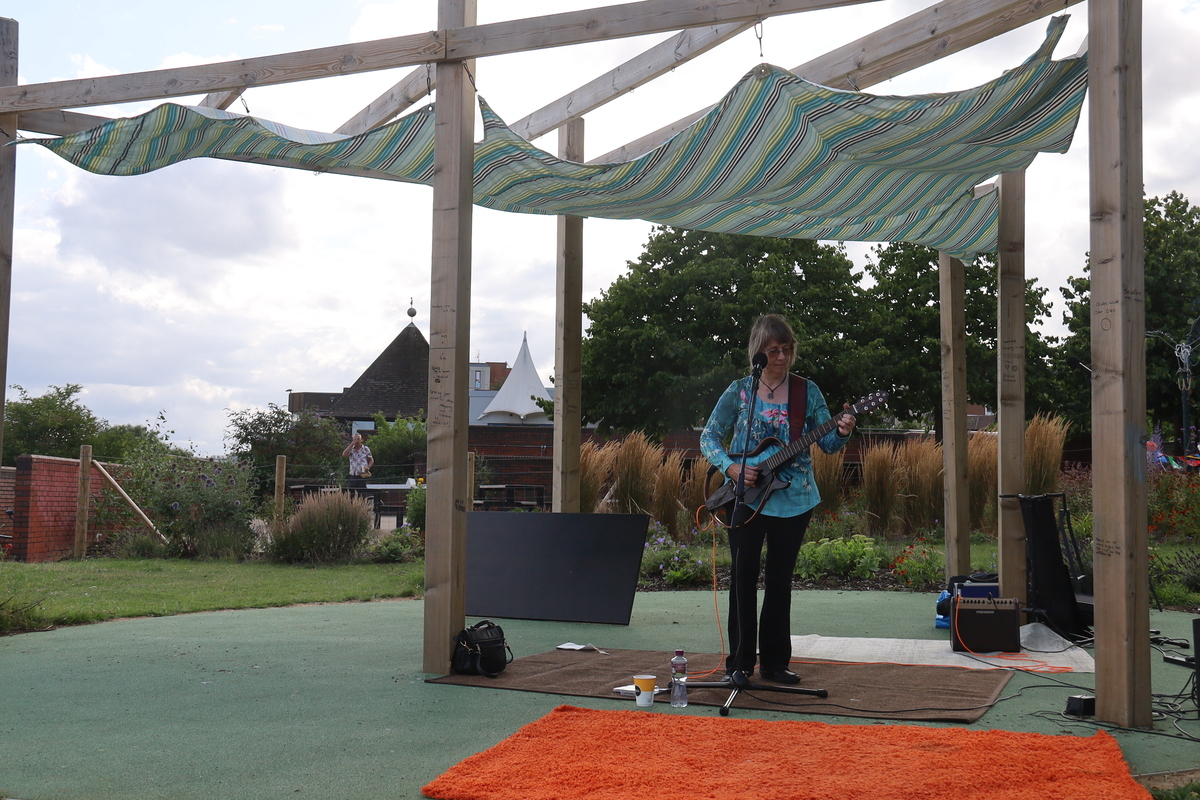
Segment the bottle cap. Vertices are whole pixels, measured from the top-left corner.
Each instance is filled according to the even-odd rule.
[[[684,652],[682,649],[676,649],[675,652],[676,656],[682,656]]]

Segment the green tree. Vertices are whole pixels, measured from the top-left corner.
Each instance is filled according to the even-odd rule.
[[[6,401],[5,408],[3,452],[3,465],[14,466],[19,455],[32,454],[71,458],[78,458],[81,445],[93,443],[107,424],[79,401],[77,395],[83,390],[80,384],[67,384],[63,386],[52,386],[41,396],[33,397],[20,385],[12,386],[18,393],[19,399]]]
[[[106,427],[96,436],[93,445],[93,456],[99,459],[116,463],[125,463],[136,449],[143,443],[157,441],[161,438],[158,433],[143,425],[120,424]]]
[[[367,442],[375,462],[372,473],[374,479],[404,479],[417,476],[417,465],[425,461],[427,446],[427,428],[425,420],[419,417],[409,418],[398,418],[391,424],[378,412],[374,418],[376,429]]]
[[[339,422],[307,410],[294,414],[272,403],[265,409],[249,409],[230,412],[225,438],[227,451],[236,458],[250,461],[253,465],[261,496],[268,496],[274,492],[275,457],[282,455],[287,456],[289,477],[324,480],[347,471],[338,469],[344,461],[341,454],[346,442],[346,432]]]
[[[703,424],[717,397],[731,380],[748,372],[747,337],[753,321],[762,313],[779,312],[789,320],[798,338],[796,372],[814,377],[832,404],[865,391],[870,380],[863,369],[879,351],[878,343],[857,341],[851,338],[862,303],[857,274],[842,248],[805,240],[777,239],[656,227],[639,259],[594,301],[584,306],[590,323],[583,344],[583,417],[604,432],[641,430],[657,438],[670,431]]]
[[[871,312],[864,317],[865,338],[885,343],[886,355],[874,365],[877,384],[890,392],[888,410],[900,420],[920,422],[941,429],[941,373],[940,292],[937,250],[904,242],[877,246],[865,270],[873,283],[867,291]],[[970,401],[996,408],[997,269],[993,254],[982,254],[964,268],[967,386]],[[1031,415],[1042,409],[1041,398],[1050,398],[1050,358],[1056,339],[1041,335],[1040,324],[1050,313],[1044,299],[1047,292],[1031,280],[1027,282],[1026,305],[1027,336],[1026,343],[1027,412]]]
[[[1193,205],[1180,193],[1172,191],[1162,198],[1152,197],[1144,200],[1144,293],[1146,330],[1161,330],[1177,341],[1185,340],[1197,311],[1196,302],[1200,295],[1200,207]],[[1146,344],[1146,380],[1147,410],[1151,421],[1177,433],[1181,415],[1181,398],[1176,376],[1178,362],[1170,346],[1163,341],[1149,340]],[[1091,360],[1090,327],[1090,257],[1083,267],[1083,277],[1069,277],[1067,286],[1060,290],[1066,302],[1063,321],[1070,332],[1061,349],[1061,357],[1073,356],[1088,364]],[[1069,397],[1069,418],[1079,429],[1090,430],[1090,388],[1084,376],[1063,374],[1063,395]]]

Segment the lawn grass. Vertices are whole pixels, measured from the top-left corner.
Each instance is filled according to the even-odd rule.
[[[424,579],[423,563],[355,564],[312,567],[253,562],[228,562],[154,559],[144,560],[98,558],[38,564],[0,562],[0,630],[92,623],[122,617],[159,616],[217,610],[284,606],[307,603],[364,601],[420,595]]]

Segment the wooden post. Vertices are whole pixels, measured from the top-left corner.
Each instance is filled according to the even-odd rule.
[[[92,445],[82,445],[80,449],[75,534],[73,557],[78,560],[82,560],[86,554],[88,521],[91,495],[90,484],[92,461]]]
[[[16,148],[5,146],[16,137],[18,114],[0,114],[0,456],[3,452],[3,428],[4,398],[7,386],[7,364],[9,336],[14,229]],[[0,86],[12,86],[17,84],[19,26],[16,20],[0,17]]]
[[[1000,175],[999,247],[998,256],[998,415],[999,431],[998,454],[998,493],[1003,496],[1026,492],[1024,467],[1026,318],[1025,285],[1025,177],[1024,171]],[[1022,513],[1017,498],[1002,498],[998,502],[998,563],[1001,596],[1018,598],[1022,603],[1027,600],[1026,537]]]
[[[965,333],[965,271],[962,262],[944,253],[939,253],[939,268],[941,337],[944,488],[944,521],[947,577],[970,573],[969,513],[967,487],[967,447]]]
[[[580,485],[581,402],[582,278],[583,217],[558,216],[557,240],[555,384],[552,511],[563,513],[576,513],[580,510]],[[584,161],[584,119],[576,118],[559,129],[559,154],[562,159],[580,162]]]
[[[433,186],[433,222],[429,368],[426,575],[424,616],[423,671],[431,673],[449,672],[453,636],[465,626],[466,483],[471,257],[474,95],[467,71],[474,66],[465,61],[450,61],[437,64],[435,167]],[[439,0],[439,29],[455,28],[475,24],[476,0]]]
[[[470,511],[474,509],[474,499],[476,480],[475,474],[476,472],[476,454],[473,450],[468,453],[467,468],[467,489],[468,505],[467,510]]]
[[[282,530],[284,515],[284,506],[286,491],[286,467],[287,457],[283,455],[277,455],[275,469],[275,488],[274,499],[275,505],[274,534],[278,535]]]
[[[1152,725],[1150,667],[1147,507],[1145,461],[1144,265],[1143,261],[1141,0],[1091,0],[1089,7],[1089,122],[1091,303],[1095,637],[1097,719],[1128,727],[1144,727]]]

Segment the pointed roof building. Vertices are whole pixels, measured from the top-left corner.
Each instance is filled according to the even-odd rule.
[[[377,412],[390,421],[403,417],[425,417],[428,393],[429,344],[414,322],[410,322],[350,387],[346,388],[330,411],[331,416],[345,420],[371,420]],[[415,317],[416,311],[411,306],[408,312],[410,318]]]
[[[523,336],[523,341],[514,365],[504,383],[479,418],[490,424],[551,424],[550,420],[531,397],[536,396],[547,401],[551,399],[540,379],[528,349],[527,336]]]

